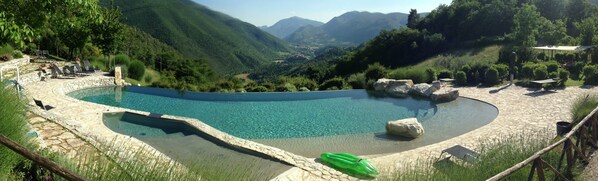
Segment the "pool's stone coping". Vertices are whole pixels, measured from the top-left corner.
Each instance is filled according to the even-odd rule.
[[[52,79],[45,81],[29,81],[23,84],[26,92],[29,97],[30,104],[33,112],[43,117],[54,121],[68,129],[90,143],[97,146],[108,142],[119,143],[129,145],[135,148],[148,149],[154,149],[143,142],[129,136],[119,134],[112,131],[103,124],[102,117],[104,113],[113,112],[129,112],[148,116],[150,113],[146,112],[102,105],[83,101],[72,98],[66,95],[70,92],[81,89],[93,87],[106,86],[114,86],[114,78],[110,77],[105,77],[99,74],[95,74],[90,76],[73,79]],[[297,167],[321,179],[356,180],[347,175],[315,161],[315,160],[298,155],[273,147],[247,140],[235,137],[214,128],[196,119],[167,115],[162,115],[163,118],[181,121],[232,146],[261,153],[283,162]],[[39,108],[32,102],[32,98],[40,99],[46,104],[57,107],[49,111],[45,111]],[[167,160],[170,158],[156,151],[156,156],[162,157]]]

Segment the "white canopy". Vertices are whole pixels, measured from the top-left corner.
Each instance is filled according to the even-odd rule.
[[[533,47],[534,49],[545,50],[552,50],[569,51],[584,51],[593,47],[594,46],[544,46],[542,47]]]

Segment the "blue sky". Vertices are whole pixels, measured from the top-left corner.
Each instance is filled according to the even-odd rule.
[[[387,13],[396,12],[408,13],[410,9],[416,9],[420,12],[428,12],[442,4],[450,4],[451,0],[192,0],[198,3],[206,6],[213,10],[225,13],[239,19],[253,24],[257,26],[267,25],[269,26],[282,19],[294,16],[320,21],[325,23],[334,17],[350,11],[363,11]]]

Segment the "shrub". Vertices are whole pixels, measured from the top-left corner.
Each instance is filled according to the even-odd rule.
[[[598,85],[598,66],[594,65],[588,65],[583,68],[584,84],[589,85]]]
[[[469,65],[465,65],[461,68],[461,72],[462,71],[466,73],[470,72],[471,71],[471,67]]]
[[[495,85],[499,83],[499,73],[497,69],[493,67],[492,67],[488,69],[487,70],[485,73],[485,78],[486,78],[485,82],[490,85]]]
[[[520,73],[522,78],[527,79],[533,79],[534,77],[534,69],[535,69],[537,65],[533,63],[528,63],[530,62],[526,63],[522,66],[522,69]]]
[[[568,71],[564,69],[560,69],[559,72],[558,78],[560,79],[561,86],[564,86],[565,84],[568,80],[570,75],[569,71]]]
[[[533,72],[534,76],[534,78],[538,80],[545,79],[548,77],[547,67],[544,65],[540,65],[536,66],[536,67]]]
[[[5,46],[0,46],[0,61],[6,61],[11,60],[13,55],[12,54],[14,49],[9,45],[3,45]]]
[[[261,83],[261,87],[262,86],[268,89],[268,91],[274,91],[276,87],[275,84],[274,84],[271,82],[263,82],[265,83]]]
[[[431,80],[428,76],[425,69],[417,68],[400,68],[390,73],[389,77],[393,79],[410,79],[414,81],[414,83],[422,83],[431,82]]]
[[[254,86],[256,87],[252,87],[248,89],[247,90],[247,91],[252,92],[268,92],[269,90],[269,89],[263,86]]]
[[[461,85],[462,86],[467,84],[467,76],[465,72],[463,71],[458,71],[455,75],[455,82],[457,85]]]
[[[292,84],[296,87],[305,87],[311,90],[315,90],[318,86],[318,84],[313,80],[309,79],[305,77],[280,77],[279,80],[281,84],[288,83]]]
[[[426,71],[427,77],[429,78],[427,82],[435,81],[437,77],[436,71],[432,68],[427,68]]]
[[[584,95],[586,96],[581,96],[576,99],[573,104],[571,108],[571,112],[572,116],[571,115],[573,127],[574,126],[578,123],[594,109],[598,106],[598,96],[594,95]]]
[[[509,75],[509,69],[507,65],[503,64],[495,64],[491,66],[498,71],[499,79],[503,79],[508,77]]]
[[[558,62],[554,61],[550,61],[546,63],[548,73],[554,73],[552,72],[556,73],[560,67],[560,64]]]
[[[438,73],[438,77],[439,79],[446,78],[453,78],[453,73],[449,70],[444,69],[444,70],[439,71]]]
[[[368,80],[377,80],[388,76],[388,71],[385,67],[378,63],[373,63],[375,64],[368,65],[368,67],[366,71],[365,72],[365,76],[367,79]]]
[[[152,76],[145,76],[144,79],[145,82],[148,83],[152,82],[153,79]]]
[[[130,62],[130,59],[128,55],[124,54],[119,54],[114,57],[115,65],[124,65],[129,66]]]
[[[572,66],[570,70],[572,72],[570,72],[572,76],[572,78],[577,79],[579,79],[581,77],[583,69],[585,66],[586,65],[582,62],[577,62],[573,65],[575,66]]]
[[[129,74],[130,78],[132,78],[137,80],[141,80],[141,79],[145,73],[145,66],[141,61],[135,60],[130,64],[130,65],[128,69],[129,70]]]
[[[286,83],[282,84],[276,87],[276,91],[281,92],[296,92],[297,90],[297,89],[294,84],[289,83]]]
[[[13,58],[23,58],[23,53],[22,52],[18,50],[14,50],[12,53]]]
[[[345,84],[345,83],[343,79],[339,77],[336,77],[325,81],[320,85],[319,90],[339,90],[343,88]]]
[[[354,89],[365,89],[366,87],[366,82],[367,84],[366,78],[364,73],[359,73],[357,74],[353,74],[348,77],[347,83]]]

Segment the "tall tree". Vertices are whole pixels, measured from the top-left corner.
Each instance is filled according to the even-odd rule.
[[[534,5],[526,4],[514,15],[514,23],[513,32],[512,32],[514,40],[518,46],[529,47],[535,46],[537,43],[536,36],[538,35],[540,26],[543,18],[537,10],[537,9]]]
[[[592,45],[595,35],[598,34],[598,28],[597,26],[598,18],[594,17],[590,17],[590,18],[583,19],[582,21],[578,22],[574,22],[574,27],[578,30],[580,34],[579,39],[580,37],[580,44],[583,45]]]
[[[92,25],[92,30],[93,34],[92,38],[92,42],[102,50],[102,54],[105,56],[112,54],[115,50],[119,40],[121,39],[120,35],[122,34],[123,30],[123,25],[120,21],[121,12],[114,4],[113,0],[109,8],[103,8],[101,12],[100,20],[93,24]]]
[[[0,41],[7,42],[20,47],[24,47],[28,42],[33,42],[41,36],[49,28],[56,26],[63,26],[63,23],[73,23],[69,21],[64,21],[56,17],[60,16],[64,17],[83,16],[93,17],[97,16],[98,0],[52,0],[34,1],[12,0],[3,0],[0,4]],[[64,11],[68,9],[76,9],[81,13],[76,13],[66,14],[70,11]]]
[[[540,0],[535,3],[537,7],[542,16],[552,21],[554,21],[562,18],[565,12],[565,1],[561,0]]]
[[[566,22],[562,20],[557,20],[553,22],[552,22],[548,20],[542,22],[541,28],[543,32],[539,34],[539,43],[545,45],[560,45],[567,44],[570,42],[566,42],[572,38],[567,35]]]
[[[416,9],[411,9],[409,13],[408,18],[407,27],[410,28],[415,29],[420,20],[420,15],[418,14]]]

